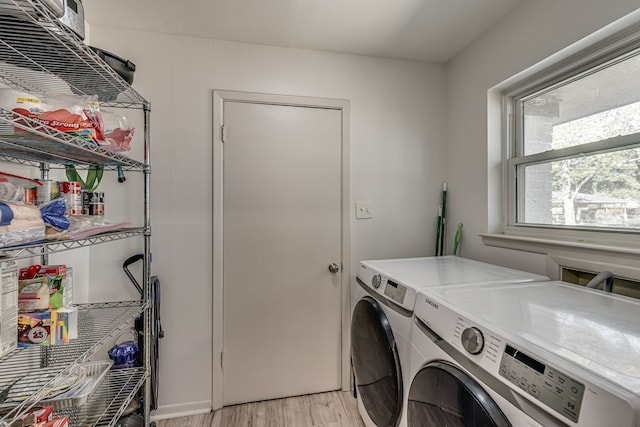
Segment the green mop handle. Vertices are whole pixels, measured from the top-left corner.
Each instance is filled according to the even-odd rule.
[[[458,251],[459,245],[461,241],[462,231],[463,224],[459,222],[457,229],[454,239],[454,243],[453,254],[457,256],[458,255]]]
[[[440,226],[440,240],[439,255],[444,257],[445,253],[446,217],[446,209],[447,189],[448,183],[445,181],[442,188],[442,209],[441,216],[442,220]]]
[[[438,213],[437,227],[436,234],[435,252],[435,256],[437,256],[441,255],[439,251],[440,251],[440,241],[442,237],[441,238],[442,218],[442,206],[439,206]]]

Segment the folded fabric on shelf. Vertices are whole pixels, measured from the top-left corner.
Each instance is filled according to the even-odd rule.
[[[6,202],[0,202],[0,246],[7,246],[31,242],[43,239],[45,235],[45,224],[41,217],[40,209],[34,205]]]

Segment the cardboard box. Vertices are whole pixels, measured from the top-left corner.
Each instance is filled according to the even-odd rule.
[[[14,350],[17,346],[17,337],[16,333],[17,327],[18,299],[18,267],[14,261],[0,261],[0,357]]]
[[[69,340],[77,338],[78,334],[78,313],[77,309],[63,309],[33,312],[21,312],[18,314],[17,341],[17,347],[27,347],[37,345],[44,346],[69,344]]]
[[[18,313],[18,330],[17,335],[18,343],[18,347],[26,347],[36,345],[48,346],[55,342],[55,338],[51,339],[51,334],[55,332],[55,312],[45,311],[40,312]]]
[[[38,409],[35,409],[24,415],[18,418],[18,420],[13,423],[11,427],[30,427],[39,423],[45,423],[53,419],[53,406],[46,406]]]
[[[66,267],[66,271],[65,276],[63,280],[63,298],[62,296],[63,303],[63,307],[69,309],[73,308],[73,271],[72,267]]]
[[[18,290],[19,288],[18,300],[18,306],[19,312],[29,312],[39,310],[45,310],[49,309],[49,296],[50,292],[49,283],[49,278],[45,277],[38,277],[33,279],[19,280]]]
[[[55,345],[67,344],[70,340],[78,338],[78,312],[77,308],[66,309],[68,308],[56,309],[56,322]]]
[[[55,418],[49,421],[34,424],[33,427],[68,427],[70,426],[70,422],[69,417],[63,417],[61,418]]]
[[[73,308],[73,285],[72,268],[65,265],[45,265],[40,267],[33,280],[41,279],[45,277],[48,279],[48,283],[50,290],[49,302],[47,308],[51,309],[66,308]],[[26,300],[20,311],[32,311],[40,309],[32,306],[28,306],[28,302]],[[27,272],[29,268],[22,268],[19,273]],[[20,281],[27,283],[24,279]]]
[[[66,265],[45,265],[40,267],[40,269],[37,274],[39,276],[56,276],[60,275],[65,276],[67,268]]]

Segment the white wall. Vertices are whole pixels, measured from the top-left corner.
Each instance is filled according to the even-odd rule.
[[[133,61],[137,67],[133,86],[151,102],[153,273],[160,277],[162,284],[162,319],[166,337],[161,342],[160,403],[164,414],[208,408],[211,398],[211,240],[212,208],[211,182],[212,144],[212,89],[219,89],[343,99],[351,100],[351,184],[353,200],[371,201],[374,219],[353,221],[351,241],[352,273],[360,259],[431,255],[433,246],[437,203],[443,172],[441,162],[444,155],[444,67],[419,63],[241,44],[178,36],[127,31],[97,26],[91,26],[91,43]]]
[[[613,0],[605,2],[598,0],[538,0],[522,2],[508,15],[447,65],[447,146],[445,175],[449,183],[449,224],[463,223],[463,254],[469,257],[545,274],[545,255],[500,249],[483,245],[478,233],[495,232],[501,223],[500,186],[500,167],[501,145],[499,129],[487,127],[488,104],[487,90],[568,47],[594,32],[638,8],[638,0]]]

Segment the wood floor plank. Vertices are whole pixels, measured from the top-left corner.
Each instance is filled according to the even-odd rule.
[[[324,393],[236,405],[223,408],[214,413],[157,421],[157,427],[365,427],[359,415],[355,398],[349,392],[335,391]]]
[[[210,413],[208,414],[203,414],[186,417],[175,418],[168,420],[163,420],[156,422],[157,427],[207,427],[212,426],[214,413]]]
[[[336,395],[340,402],[341,407],[345,409],[345,418],[344,422],[348,425],[351,425],[360,427],[364,427],[364,423],[358,411],[356,398],[353,396],[352,392],[340,392]]]

